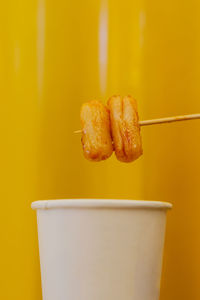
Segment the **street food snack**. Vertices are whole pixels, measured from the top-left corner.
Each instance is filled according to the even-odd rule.
[[[114,144],[114,148],[117,159],[123,162],[131,162],[135,160],[141,156],[143,152],[142,147],[142,142],[140,132],[139,119],[136,100],[130,96],[120,97],[122,96],[112,96],[108,101],[108,106],[110,113],[111,127],[111,131]]]
[[[82,140],[83,152],[86,159],[93,161],[99,161],[104,160],[111,156],[113,151],[113,147],[111,135],[110,117],[109,112],[106,106],[102,102],[95,100],[82,104],[80,116],[82,128]]]
[[[122,96],[113,96],[108,100],[107,107],[100,102],[96,100],[83,104],[81,111],[81,117],[82,129],[74,132],[75,133],[82,133],[82,140],[84,156],[88,159],[94,161],[99,161],[104,160],[111,156],[114,149],[117,159],[123,162],[132,162],[141,156],[143,152],[142,147],[142,142],[140,132],[140,126],[169,123],[181,121],[200,119],[200,114],[194,114],[181,116],[160,118],[151,120],[144,120],[139,122],[136,100],[130,96],[120,97]]]

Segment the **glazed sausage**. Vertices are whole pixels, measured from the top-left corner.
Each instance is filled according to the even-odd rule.
[[[108,101],[108,107],[110,111],[111,126],[111,130],[114,143],[115,152],[117,159],[123,162],[131,162],[135,160],[141,156],[143,152],[142,148],[142,144],[140,132],[139,120],[136,100],[130,96],[126,96],[122,98],[121,96],[112,96]]]
[[[86,159],[93,161],[99,161],[104,160],[111,156],[113,151],[113,148],[111,134],[110,119],[109,112],[106,106],[104,106],[100,101],[94,100],[82,105],[80,117],[81,117],[82,131],[82,140],[83,152]]]

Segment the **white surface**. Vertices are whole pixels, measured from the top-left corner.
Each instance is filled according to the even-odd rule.
[[[165,208],[163,209],[169,208],[167,209],[173,208],[171,204],[166,202],[152,201],[130,200],[125,200],[103,199],[60,199],[58,200],[46,200],[36,201],[32,203],[31,207],[34,209],[47,209],[54,208],[75,207],[134,207]]]
[[[159,300],[160,279],[166,215],[169,204],[155,202],[110,200],[105,200],[103,204],[101,200],[55,200],[35,203],[32,208],[52,208],[50,209],[38,209],[37,213],[41,268],[42,278],[43,300]]]

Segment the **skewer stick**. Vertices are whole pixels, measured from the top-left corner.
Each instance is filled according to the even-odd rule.
[[[144,126],[157,124],[172,123],[172,122],[185,121],[189,120],[200,119],[200,114],[190,114],[192,115],[187,115],[171,117],[162,118],[150,120],[146,120],[142,121],[139,122],[140,126]]]
[[[192,115],[187,115],[171,117],[161,118],[157,119],[147,120],[141,121],[139,122],[140,126],[154,125],[159,124],[170,123],[174,122],[183,121],[191,120],[200,119],[200,114],[190,114]],[[73,132],[76,134],[83,132],[81,131],[83,130],[78,130]]]

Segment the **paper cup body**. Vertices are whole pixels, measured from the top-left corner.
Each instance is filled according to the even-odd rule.
[[[51,200],[49,201],[37,201],[32,204],[32,208],[37,210],[38,231],[43,300],[142,300],[159,300],[161,270],[166,220],[166,212],[172,206],[168,203],[145,201],[119,200]]]

